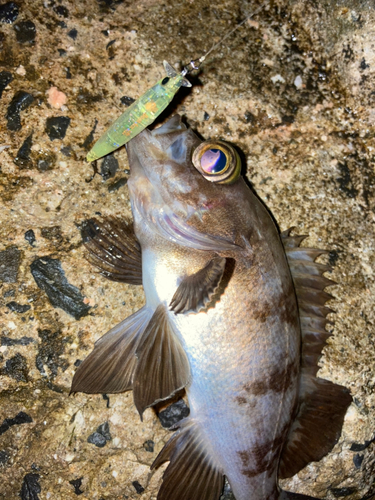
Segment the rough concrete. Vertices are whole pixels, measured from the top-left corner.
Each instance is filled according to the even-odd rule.
[[[163,75],[162,60],[185,63],[201,54],[228,29],[258,6],[235,0],[181,2],[142,0],[135,2],[21,0],[0,20],[0,81],[3,85],[0,122],[0,336],[0,499],[76,499],[155,499],[163,471],[150,472],[149,467],[169,435],[153,411],[147,409],[142,424],[132,403],[131,393],[113,396],[68,395],[76,363],[88,354],[97,338],[144,303],[141,289],[106,281],[86,262],[77,225],[95,214],[131,215],[126,184],[128,164],[124,148],[115,153],[119,168],[102,167],[106,174],[92,177],[93,169],[84,160],[96,119],[95,139],[99,137],[113,118],[125,108],[121,97],[138,97]],[[321,376],[350,387],[354,400],[346,418],[341,439],[330,455],[283,484],[287,488],[322,498],[356,500],[375,492],[374,296],[375,14],[371,1],[288,2],[276,0],[266,7],[207,59],[191,90],[183,90],[161,118],[166,119],[177,111],[205,138],[222,138],[240,147],[247,162],[247,176],[283,229],[295,225],[298,232],[311,235],[305,244],[331,249],[329,259],[334,266],[331,308],[337,311],[332,337],[321,361]],[[31,271],[37,267],[45,279],[43,287],[35,280]],[[56,283],[53,298],[48,292],[48,282]],[[42,266],[53,263],[47,274]]]

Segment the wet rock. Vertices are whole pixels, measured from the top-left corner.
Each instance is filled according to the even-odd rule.
[[[20,493],[21,500],[39,500],[39,497],[38,493],[41,493],[41,487],[39,483],[40,475],[33,473],[29,473],[25,475],[24,479]]]
[[[19,12],[18,5],[13,2],[8,2],[0,6],[0,22],[4,23],[11,24],[17,19]]]
[[[78,33],[78,32],[75,28],[73,29],[72,29],[67,33],[69,37],[73,39],[74,40],[76,40]]]
[[[8,303],[5,306],[13,312],[22,313],[24,313],[32,308],[31,307],[30,305],[21,305],[14,301],[12,301]]]
[[[0,425],[0,435],[4,434],[9,428],[15,425],[19,425],[27,423],[32,423],[33,421],[32,417],[25,413],[26,412],[21,411],[13,418],[6,418]]]
[[[33,164],[32,160],[30,156],[32,144],[32,138],[33,134],[31,133],[25,140],[18,151],[17,154],[16,158],[14,159],[14,163],[21,168],[28,168],[26,169],[32,168]]]
[[[26,358],[19,353],[14,356],[5,362],[5,367],[0,370],[0,374],[8,376],[20,382],[28,382],[28,368]]]
[[[14,29],[16,34],[16,38],[19,43],[30,43],[30,44],[34,43],[36,36],[36,28],[34,22],[28,20],[18,22],[14,25]]]
[[[9,337],[4,336],[0,336],[0,345],[3,346],[27,345],[28,345],[35,342],[34,338],[24,336],[18,339],[14,339]]]
[[[144,449],[148,452],[154,453],[154,445],[155,445],[154,441],[150,440],[148,440],[143,443],[143,445]]]
[[[107,442],[111,440],[112,438],[109,430],[109,426],[108,422],[105,422],[98,427],[95,432],[90,435],[87,440],[88,443],[93,444],[98,447],[101,448],[105,446]]]
[[[103,160],[101,166],[101,174],[104,181],[112,177],[114,177],[118,169],[119,164],[118,163],[117,159],[112,155],[114,154],[108,154]]]
[[[79,319],[88,314],[90,307],[83,302],[84,298],[78,288],[70,284],[66,278],[59,259],[53,259],[49,257],[42,257],[35,260],[31,265],[31,272],[39,288],[45,291],[51,303],[55,307],[59,307],[76,319]]]
[[[83,477],[76,479],[69,481],[69,482],[74,488],[74,492],[76,495],[80,495],[84,493],[80,488],[82,484],[82,481]]]
[[[108,190],[110,193],[116,191],[127,184],[127,178],[122,178],[108,186]]]
[[[51,141],[57,139],[64,139],[67,129],[70,124],[70,117],[59,116],[61,117],[53,117],[47,118],[46,123],[46,131]]]
[[[140,494],[144,492],[145,490],[138,481],[133,481],[132,484],[138,494]]]
[[[14,283],[17,281],[18,271],[20,265],[21,259],[21,252],[15,246],[11,246],[6,249],[0,252],[0,281],[7,283]]]
[[[12,131],[16,131],[20,130],[22,126],[21,121],[20,112],[30,106],[34,99],[32,95],[25,91],[17,91],[8,107],[6,115],[7,123],[7,128]]]
[[[1,71],[0,74],[0,99],[2,96],[2,94],[4,90],[7,86],[13,79],[13,78],[12,74],[8,71]]]
[[[27,231],[26,231],[24,236],[26,241],[32,246],[33,246],[33,244],[36,240],[35,234],[33,230],[31,229]]]
[[[170,405],[164,410],[159,413],[158,416],[162,426],[165,428],[170,428],[184,418],[188,416],[190,412],[189,408],[186,404],[182,398],[176,402]]]

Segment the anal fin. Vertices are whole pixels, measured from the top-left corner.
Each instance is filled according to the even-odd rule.
[[[206,448],[203,437],[197,424],[191,418],[181,421],[179,430],[173,435],[164,447],[152,465],[152,469],[156,468],[166,461],[170,461],[163,477],[163,482],[157,498],[159,500],[191,500],[194,498],[201,500],[217,500],[223,488],[224,482],[223,472],[214,460]]]
[[[86,248],[88,251],[88,260],[99,269],[101,274],[110,280],[115,281],[138,285],[142,284],[142,259],[140,246],[135,236],[131,222],[115,217],[108,217],[100,221],[95,218],[89,219],[82,224],[81,231],[81,235]]]
[[[331,322],[326,319],[327,314],[334,312],[324,304],[333,297],[324,291],[325,287],[336,284],[322,275],[330,270],[329,266],[314,262],[318,256],[327,252],[323,250],[299,247],[305,236],[290,236],[291,229],[284,231],[281,235],[292,276],[298,304],[302,339],[301,364],[301,372],[297,413],[282,452],[279,468],[279,477],[284,478],[291,477],[312,461],[318,461],[330,451],[339,439],[346,411],[351,402],[349,390],[344,387],[315,376],[319,368],[318,364],[322,351],[330,334],[325,327]],[[279,497],[286,500],[290,498],[289,497]],[[299,498],[290,496],[291,500]],[[283,492],[286,495],[297,495]]]

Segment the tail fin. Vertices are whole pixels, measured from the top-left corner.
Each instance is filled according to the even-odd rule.
[[[223,473],[206,448],[203,436],[198,426],[192,418],[181,421],[179,430],[174,434],[164,447],[152,465],[152,469],[158,467],[166,461],[170,461],[163,477],[163,482],[158,495],[158,500],[190,500],[194,498],[201,500],[218,500],[223,488],[224,480]]]

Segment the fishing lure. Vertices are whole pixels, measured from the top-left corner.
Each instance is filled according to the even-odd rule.
[[[266,3],[263,3],[258,9],[248,16],[238,24],[230,31],[217,43],[212,46],[204,55],[197,59],[193,60],[179,73],[166,61],[163,62],[167,76],[160,80],[133,103],[107,130],[98,140],[88,154],[86,158],[89,163],[96,160],[114,151],[129,141],[141,132],[148,126],[153,123],[158,116],[165,110],[181,87],[182,86],[191,87],[191,83],[184,77],[189,73],[198,69],[207,56],[220,45],[235,31],[249,19],[260,11]]]

